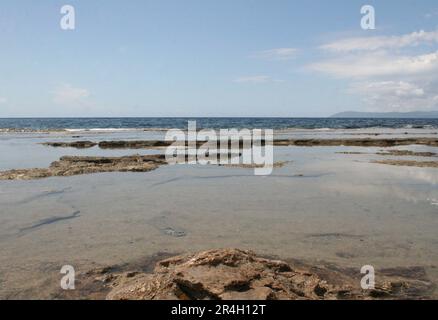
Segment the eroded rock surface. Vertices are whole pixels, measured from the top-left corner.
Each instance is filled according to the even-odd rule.
[[[437,156],[437,154],[432,152],[420,152],[405,150],[388,150],[386,151],[382,151],[377,153],[377,155],[390,156],[408,156],[427,157],[433,157]]]
[[[381,150],[378,152],[374,154],[381,156],[398,156],[402,157],[406,156],[417,157],[434,157],[438,156],[438,154],[433,152],[422,152],[406,150]],[[344,152],[336,152],[336,154],[356,155],[373,154],[375,153],[358,152],[353,151],[349,152],[350,151],[346,151]]]
[[[75,141],[73,142],[48,142],[42,143],[42,145],[54,147],[59,147],[68,148],[66,147],[82,149],[89,148],[93,147],[97,145],[97,143],[90,141]]]
[[[438,139],[434,138],[404,138],[380,139],[378,138],[374,139],[368,138],[363,139],[300,139],[293,140],[295,139],[275,140],[273,145],[282,146],[306,146],[310,147],[315,146],[353,146],[376,147],[388,147],[410,145],[415,145],[438,146]]]
[[[229,168],[244,168],[248,169],[255,168],[261,168],[268,167],[275,168],[280,168],[284,167],[287,163],[290,163],[290,161],[277,161],[279,162],[275,162],[271,165],[267,164],[232,164],[218,165],[221,166]]]
[[[112,289],[107,295],[107,299],[112,300],[191,299],[225,299],[233,300],[252,299],[256,300],[277,299],[377,299],[388,298],[392,299],[425,298],[434,290],[434,286],[425,279],[410,279],[397,277],[397,272],[393,270],[390,278],[381,276],[374,290],[363,291],[359,286],[360,276],[358,270],[354,275],[344,270],[313,267],[302,264],[296,267],[282,261],[263,258],[250,251],[235,249],[219,249],[165,259],[157,263],[153,273],[133,272],[100,275],[98,279]]]
[[[316,299],[335,297],[336,293],[332,287],[315,275],[294,270],[285,262],[266,259],[258,257],[253,252],[234,249],[205,251],[197,254],[175,257],[161,261],[156,266],[154,274],[139,274],[131,278],[123,278],[108,295],[107,299],[253,299],[297,299],[301,298]]]
[[[386,164],[384,165],[400,166],[417,167],[438,168],[438,161],[424,161],[404,160],[376,160],[378,161],[374,161],[371,163]]]
[[[27,180],[58,176],[71,176],[85,174],[105,172],[145,172],[153,170],[167,163],[164,155],[132,155],[134,156],[112,157],[92,157],[70,156],[65,156],[52,163],[49,168],[20,169],[11,170],[0,172],[0,180]]]
[[[425,137],[421,138],[388,138],[384,139],[376,138],[346,139],[280,139],[274,140],[273,144],[276,146],[304,146],[308,147],[323,146],[340,146],[387,147],[413,145],[438,146],[438,139]],[[123,140],[119,141],[103,141],[98,143],[99,148],[106,149],[136,149],[164,147],[171,146],[174,142],[170,141],[154,140],[140,140],[136,141],[132,140]],[[80,149],[82,142],[78,141],[76,142],[67,142],[45,143],[46,145],[58,147],[73,147],[76,143]],[[197,146],[203,145],[206,141],[197,141]],[[240,142],[240,149],[244,146],[242,139]],[[88,143],[97,144],[93,142],[88,141]]]
[[[139,141],[132,140],[133,141],[129,140],[125,141],[103,141],[98,144],[100,149],[136,149],[149,148],[166,147],[171,145],[172,143],[171,142],[155,140],[137,140]]]

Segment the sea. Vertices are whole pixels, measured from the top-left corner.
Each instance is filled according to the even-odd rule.
[[[211,129],[226,128],[246,128],[251,129],[255,128],[280,130],[285,129],[350,129],[373,128],[380,128],[433,129],[438,128],[438,119],[434,119],[368,118],[260,118],[247,117],[243,118],[215,118],[211,117],[187,118],[128,117],[124,118],[0,118],[0,131],[9,129],[28,130],[34,131],[43,130],[103,130],[156,129],[187,128],[187,122],[190,120],[196,120],[198,129],[207,128]]]

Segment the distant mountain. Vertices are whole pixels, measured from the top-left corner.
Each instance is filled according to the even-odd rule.
[[[375,112],[363,112],[345,111],[347,112],[342,112],[332,115],[331,118],[438,118],[438,111],[426,111],[404,112],[387,112],[383,113]]]

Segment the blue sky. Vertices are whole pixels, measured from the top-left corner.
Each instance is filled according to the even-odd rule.
[[[402,1],[393,0],[365,1],[348,0],[274,1],[229,0],[213,1],[207,0],[165,1],[131,0],[127,1],[95,0],[58,1],[50,0],[2,0],[0,4],[0,117],[21,116],[53,117],[76,116],[280,116],[290,117],[325,116],[345,110],[393,111],[438,110],[438,2],[434,0]],[[68,31],[60,29],[61,7],[66,4],[74,5],[76,16],[76,30]],[[374,5],[376,12],[376,30],[362,30],[360,9],[364,4]]]

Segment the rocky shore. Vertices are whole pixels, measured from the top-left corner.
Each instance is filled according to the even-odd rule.
[[[171,145],[171,143],[169,142],[157,140],[145,140],[131,141],[127,140],[129,141],[103,141],[98,144],[99,148],[104,149],[136,149],[149,148],[166,147]]]
[[[377,153],[377,155],[388,156],[407,156],[426,157],[433,157],[437,156],[437,154],[432,152],[417,152],[406,150],[389,150],[385,151],[381,150],[383,151]]]
[[[373,161],[373,163],[397,166],[419,167],[426,168],[438,168],[438,161],[424,161],[404,160],[375,160],[377,161]]]
[[[120,149],[149,149],[167,147],[173,144],[173,142],[166,141],[160,140],[122,140],[118,141],[117,140],[113,141],[103,141],[99,142],[85,141],[61,142],[46,142],[42,143],[42,145],[59,148],[76,148],[80,149],[87,148],[91,148],[97,146],[101,149],[111,149],[115,150]],[[195,146],[199,147],[202,146],[205,142],[198,141]],[[185,144],[187,147],[187,142]]]
[[[421,138],[394,138],[388,139],[372,138],[350,139],[277,139],[273,141],[274,146],[301,146],[305,147],[328,146],[376,147],[388,147],[414,145],[438,146],[438,139],[425,137]],[[135,149],[163,147],[170,146],[173,142],[158,140],[123,140],[119,141],[102,141],[98,143],[89,141],[61,142],[50,142],[42,143],[45,145],[55,147],[63,147],[86,148],[97,146],[103,149]],[[206,142],[198,141],[197,145],[200,146]],[[241,140],[240,144],[241,148],[243,144]]]
[[[27,180],[59,176],[69,176],[105,172],[145,172],[153,170],[167,163],[164,155],[132,155],[134,156],[112,157],[91,157],[69,156],[65,156],[54,162],[47,168],[39,168],[11,170],[0,172],[0,180]]]
[[[168,165],[164,154],[158,154],[156,155],[136,155],[117,157],[106,157],[100,156],[96,157],[78,156],[65,156],[54,162],[47,168],[16,169],[4,171],[0,171],[0,180],[29,180],[53,177],[64,177],[78,175],[98,173],[109,172],[146,172],[154,170],[163,165]],[[228,158],[238,157],[242,154],[238,153],[229,152],[225,154]],[[216,153],[209,155],[220,157],[224,153]],[[283,164],[276,163],[272,166],[279,167]]]
[[[364,290],[360,288],[360,280],[362,276],[358,270],[344,269],[331,265],[310,265],[297,261],[288,262],[260,256],[251,251],[235,249],[217,249],[168,258],[157,262],[152,272],[145,272],[142,264],[131,270],[117,271],[117,267],[99,268],[80,275],[79,284],[75,295],[87,294],[87,298],[115,300],[161,300],[165,299],[178,300],[240,300],[244,299],[255,300],[285,300],[308,299],[314,300],[355,299],[427,299],[433,294],[435,287],[427,278],[420,267],[380,270],[374,289]],[[58,298],[79,298],[75,296],[61,296]]]
[[[65,156],[54,162],[47,168],[17,169],[0,172],[0,180],[27,180],[58,176],[69,176],[105,172],[145,172],[153,170],[167,163],[164,154],[158,155],[138,155],[118,157],[91,157]],[[414,145],[438,146],[438,139],[432,138],[402,138],[398,139],[311,139],[295,140],[291,139],[281,140],[274,140],[274,146],[299,146],[304,147],[327,146],[339,146],[388,147]],[[83,149],[97,146],[103,149],[135,149],[167,147],[171,142],[155,140],[128,141],[104,141],[100,142],[84,141],[62,142],[44,142],[45,146]],[[438,168],[438,161],[391,160],[374,160],[372,163],[400,166],[423,167]],[[386,156],[403,156],[436,157],[436,152],[420,152],[405,150],[381,150],[375,155]],[[225,165],[227,167],[253,168],[257,165]],[[286,162],[285,161],[274,163],[273,168],[281,168]],[[340,153],[353,155],[364,153],[358,152],[337,152]],[[239,153],[228,153],[229,157],[239,156]],[[198,146],[205,142],[197,142]],[[243,141],[240,146],[242,149]]]
[[[374,139],[366,138],[364,139],[295,139],[275,140],[273,145],[280,146],[304,146],[308,147],[323,146],[341,146],[364,147],[391,147],[398,146],[417,145],[434,146],[438,146],[438,139],[434,138],[402,138],[382,139],[378,138]]]
[[[375,154],[381,156],[401,156],[422,157],[434,157],[438,156],[438,154],[433,152],[420,152],[405,150],[397,150],[391,149],[393,150],[380,150],[380,151],[376,153],[358,152],[336,152],[337,154],[356,155],[371,154]]]
[[[81,149],[90,148],[95,146],[99,143],[88,141],[76,141],[72,142],[48,142],[42,143],[42,145],[54,147],[70,148],[74,148]]]

